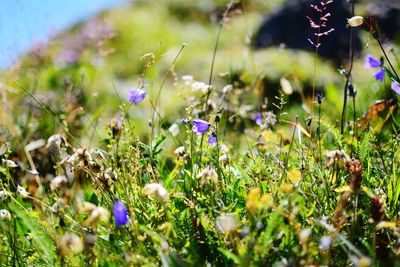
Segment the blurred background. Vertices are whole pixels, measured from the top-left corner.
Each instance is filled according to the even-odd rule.
[[[93,16],[99,12],[117,6],[122,5],[127,2],[123,0],[89,0],[85,1],[73,0],[68,1],[54,0],[13,0],[11,1],[4,1],[0,10],[0,52],[0,68],[6,68],[16,61],[19,55],[27,51],[33,46],[38,43],[47,42],[53,37],[65,30],[72,25],[83,20]]]
[[[0,12],[1,28],[0,46],[1,88],[13,95],[6,100],[10,111],[24,130],[9,131],[49,136],[58,130],[51,116],[41,109],[20,88],[25,88],[53,110],[55,114],[71,116],[71,129],[88,139],[87,143],[101,139],[106,130],[104,126],[119,114],[121,106],[127,103],[129,90],[145,84],[149,97],[141,104],[132,108],[129,113],[139,132],[144,134],[148,129],[148,120],[152,118],[152,107],[162,83],[160,111],[168,127],[186,116],[185,107],[196,106],[195,97],[202,97],[203,93],[189,88],[182,77],[190,75],[193,81],[208,83],[213,53],[221,18],[227,7],[227,1],[219,0],[185,1],[175,0],[153,1],[138,0],[134,1],[116,0],[59,1],[15,0],[4,3]],[[224,24],[216,57],[212,83],[215,88],[213,97],[220,98],[227,83],[233,85],[231,105],[239,107],[229,113],[239,130],[251,122],[254,115],[266,100],[268,109],[277,112],[275,104],[287,102],[288,120],[298,115],[306,121],[312,99],[312,87],[323,93],[326,99],[323,109],[324,115],[339,119],[342,107],[342,93],[345,79],[340,70],[348,64],[347,55],[341,57],[322,54],[315,58],[315,48],[307,39],[316,37],[307,17],[318,15],[309,5],[310,1],[282,1],[244,0],[233,5]],[[363,68],[365,54],[370,54],[379,59],[381,55],[378,45],[366,28],[365,30],[356,29],[358,41],[352,81],[357,92],[356,111],[358,118],[377,100],[391,96],[390,79],[378,83],[372,76],[373,71]],[[335,50],[335,44],[328,40],[343,30],[347,37],[346,18],[341,11],[343,1],[326,11],[332,13],[331,23],[336,30],[320,39],[322,51]],[[23,117],[28,113],[42,119],[41,123],[25,126]],[[393,61],[398,47],[388,40],[384,45]],[[186,45],[163,84],[163,78],[184,43]],[[296,19],[306,24],[303,32],[295,29],[290,19]],[[356,4],[357,12],[366,14],[367,6]],[[273,18],[278,24],[262,29]],[[289,18],[279,17],[289,11],[294,13]],[[269,43],[263,41],[266,32],[270,35]],[[301,40],[300,45],[291,43],[292,39]]]

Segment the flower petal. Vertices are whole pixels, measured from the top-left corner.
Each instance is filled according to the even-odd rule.
[[[147,94],[144,90],[140,89],[134,89],[129,91],[129,97],[128,99],[129,103],[134,103],[135,105],[143,101]]]
[[[129,222],[128,213],[127,209],[124,204],[120,201],[116,201],[113,207],[113,210],[115,222],[117,226],[117,227],[121,227],[122,225],[130,223]]]
[[[193,129],[192,127],[193,132],[199,135],[207,131],[211,125],[209,122],[199,119],[195,119],[191,122],[193,122]]]
[[[373,76],[376,80],[381,81],[385,80],[384,79],[385,71],[385,69],[381,68],[381,69],[374,73]]]
[[[262,126],[262,121],[263,117],[262,116],[262,112],[261,114],[260,112],[256,114],[253,118],[253,119],[257,125]]]
[[[397,82],[392,82],[391,85],[391,89],[395,92],[400,95],[400,84],[396,83]]]
[[[368,54],[365,59],[365,62],[364,67],[367,68],[374,68],[381,67],[381,62],[372,56]]]
[[[212,134],[208,139],[208,144],[210,145],[214,145],[216,143],[217,139],[215,134]]]

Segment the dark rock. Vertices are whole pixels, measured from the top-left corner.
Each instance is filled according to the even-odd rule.
[[[328,14],[325,26],[320,28],[320,33],[327,32],[327,34],[320,36],[319,40],[318,55],[332,61],[338,65],[348,60],[349,54],[350,29],[347,25],[347,19],[351,17],[351,5],[345,0],[335,0],[325,6],[321,5],[321,0],[288,0],[281,8],[272,14],[267,16],[261,25],[253,41],[253,47],[256,49],[272,46],[279,46],[283,44],[287,48],[304,50],[312,52],[316,51],[318,28],[313,28],[310,24],[310,19],[317,24],[320,24],[320,14],[316,9],[311,7],[311,5],[318,5],[318,7],[325,7],[323,15]],[[400,28],[400,7],[389,1],[384,1],[377,3],[372,3],[367,7],[368,13],[364,16],[373,16],[377,22],[381,38],[392,40],[399,36]],[[359,36],[359,29],[364,28],[369,31],[369,27],[366,25],[362,27],[353,28],[353,44],[355,55],[359,55],[362,49],[362,43]],[[365,20],[369,23],[369,18]],[[315,45],[311,44],[310,39]]]

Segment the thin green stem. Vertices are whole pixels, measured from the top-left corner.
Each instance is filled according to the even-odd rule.
[[[376,39],[384,55],[392,70],[398,80],[400,80],[400,79],[393,66],[385,51],[381,42],[378,37],[377,39]]]
[[[344,88],[344,93],[343,97],[344,97],[342,112],[341,121],[341,134],[345,133],[344,132],[344,127],[346,114],[347,96],[347,92],[349,84],[351,78],[351,74],[353,66],[354,57],[353,36],[353,29],[354,28],[350,27],[350,32],[349,53],[349,62],[350,66],[346,72],[346,80]],[[352,16],[354,16],[355,12],[354,7],[354,1],[351,1]]]

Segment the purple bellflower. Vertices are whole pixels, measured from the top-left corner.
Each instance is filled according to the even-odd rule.
[[[385,73],[385,69],[383,67],[383,60],[379,60],[368,54],[365,59],[364,69],[365,68],[370,69],[379,68],[379,70],[374,73],[373,76],[376,80],[381,81],[383,81]]]
[[[212,125],[208,122],[200,119],[194,119],[193,121],[192,119],[193,126],[192,131],[198,135],[200,135],[207,131],[210,127]]]
[[[400,95],[400,84],[396,83],[397,82],[392,82],[391,84],[391,88],[395,93]]]
[[[263,118],[262,113],[258,112],[253,118],[253,119],[257,125],[262,126],[262,122]]]
[[[208,139],[208,143],[209,145],[213,145],[215,144],[217,140],[216,133],[214,133],[216,132],[212,133],[210,137]]]
[[[113,207],[113,211],[115,222],[118,228],[125,224],[129,224],[128,212],[126,207],[120,200],[116,201]]]
[[[136,105],[141,102],[143,101],[147,94],[143,89],[136,88],[129,91],[129,97],[128,99],[129,103],[134,103]]]

